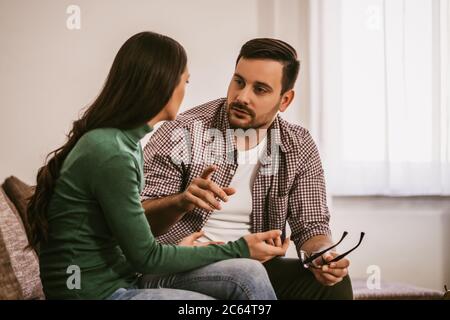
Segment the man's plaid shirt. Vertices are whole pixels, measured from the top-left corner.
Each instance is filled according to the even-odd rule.
[[[331,235],[329,227],[329,213],[326,201],[326,192],[323,169],[317,148],[309,132],[300,126],[289,123],[278,116],[268,130],[267,149],[267,156],[274,154],[272,145],[279,145],[276,159],[261,164],[252,189],[252,210],[250,218],[251,232],[262,232],[274,229],[282,230],[285,238],[286,221],[291,226],[291,239],[295,244],[298,252],[305,241],[316,235]],[[193,179],[201,175],[208,164],[215,163],[219,168],[212,177],[212,181],[223,187],[229,186],[237,166],[236,161],[237,150],[233,138],[231,149],[223,143],[213,142],[227,139],[227,132],[231,130],[226,109],[226,99],[218,99],[191,109],[179,115],[176,120],[164,123],[152,136],[144,149],[144,166],[145,184],[142,194],[142,200],[159,198],[183,192]],[[158,242],[176,244],[183,238],[194,232],[201,230],[212,212],[197,208],[189,212],[166,233],[157,238]],[[193,161],[193,159],[203,159],[208,150],[211,155],[216,153],[230,157],[231,161],[225,161],[220,157],[213,157],[206,161]],[[213,129],[222,134],[222,139],[211,139],[208,129]],[[189,155],[183,154],[186,149],[186,142],[190,142]],[[268,168],[274,170],[273,174],[261,173]]]

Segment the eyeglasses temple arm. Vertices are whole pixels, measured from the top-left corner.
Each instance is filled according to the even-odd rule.
[[[361,232],[360,239],[357,245],[350,250],[336,257],[327,263],[335,262],[340,260],[346,256],[359,247],[365,235],[365,233],[363,232]]]
[[[308,264],[315,260],[315,259],[319,257],[323,254],[339,245],[344,239],[347,235],[348,233],[349,232],[345,231],[342,236],[340,240],[334,245],[319,252],[311,256],[304,261],[303,260],[303,264]]]

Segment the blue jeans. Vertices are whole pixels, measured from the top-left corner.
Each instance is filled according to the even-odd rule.
[[[146,275],[142,276],[137,287],[126,289],[122,288],[117,290],[109,299],[118,300],[127,300],[131,299],[144,300],[207,300],[212,299],[235,300],[276,300],[276,296],[269,279],[266,270],[260,262],[254,260],[240,258],[242,259],[231,259],[218,262],[193,270],[186,272],[167,275]]]

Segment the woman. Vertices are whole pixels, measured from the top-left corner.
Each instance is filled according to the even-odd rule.
[[[286,252],[287,242],[281,247],[268,245],[265,241],[279,243],[280,231],[275,230],[259,234],[253,234],[224,245],[212,244],[204,247],[161,245],[155,241],[141,205],[139,196],[143,181],[141,140],[158,121],[174,119],[184,96],[185,85],[188,81],[187,59],[183,47],[171,38],[151,32],[142,32],[128,39],[118,52],[101,93],[80,119],[74,122],[66,144],[53,152],[51,158],[38,172],[36,192],[29,202],[28,211],[30,226],[30,246],[39,250],[41,279],[47,299],[206,299],[210,298],[231,299],[276,299],[264,268],[257,261],[237,258],[251,258],[264,261]]]

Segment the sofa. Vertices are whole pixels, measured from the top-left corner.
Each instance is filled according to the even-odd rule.
[[[25,216],[27,200],[33,193],[33,189],[29,186],[15,177],[10,177],[4,182],[0,188],[0,299],[44,299],[44,295],[39,275],[39,266],[37,254],[34,250],[25,248],[29,245],[25,229],[27,225]]]
[[[26,232],[28,226],[25,213],[28,199],[33,193],[34,189],[16,177],[12,176],[4,181],[0,188],[0,300],[32,299],[41,300],[45,299],[39,275],[39,265],[37,253],[31,249],[27,249],[28,243]],[[355,300],[384,299],[443,299],[443,292],[427,289],[399,283],[382,283],[380,290],[369,290],[364,279],[352,279]]]

